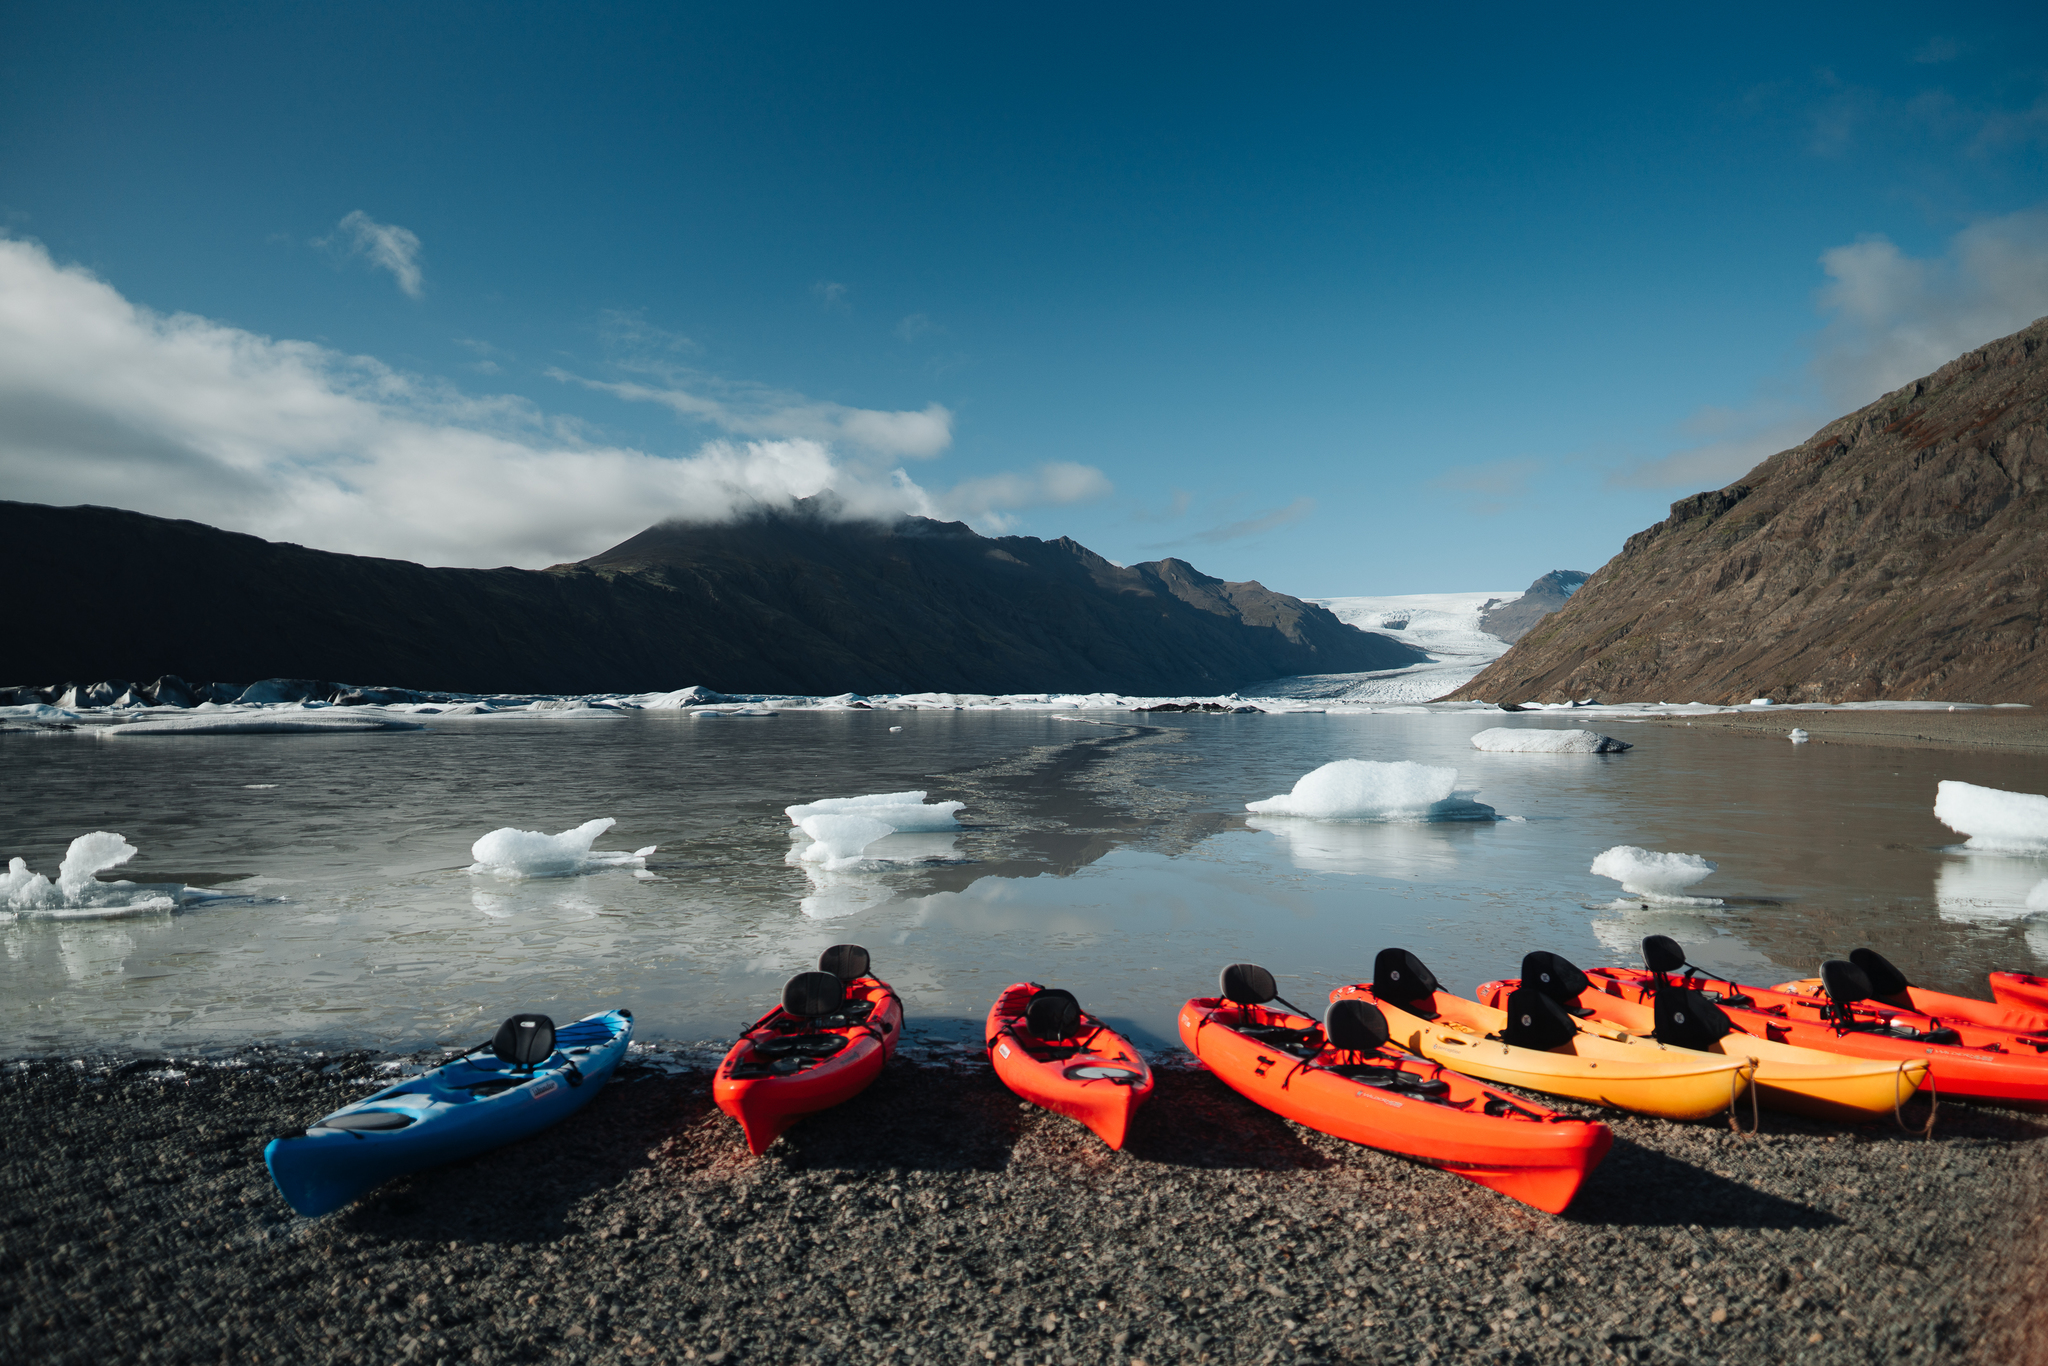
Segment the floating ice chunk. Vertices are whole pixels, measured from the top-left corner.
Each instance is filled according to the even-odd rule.
[[[1299,779],[1290,793],[1246,804],[1246,809],[1256,814],[1327,820],[1398,821],[1461,820],[1497,820],[1495,809],[1472,800],[1475,790],[1456,791],[1457,770],[1403,761],[1390,763],[1346,759],[1326,764]]]
[[[632,852],[591,850],[595,839],[616,824],[615,818],[600,818],[555,835],[507,827],[493,831],[476,841],[471,850],[475,861],[468,870],[473,873],[488,873],[507,878],[523,878],[565,876],[608,867],[642,866],[658,846],[647,846]]]
[[[859,863],[862,852],[870,845],[896,832],[891,824],[864,815],[844,814],[819,814],[808,816],[798,822],[799,828],[814,841],[800,852],[800,858],[805,862],[821,864],[828,869],[842,869]]]
[[[887,824],[895,831],[951,831],[959,829],[956,814],[966,803],[959,801],[926,802],[927,793],[921,790],[843,798],[831,798],[785,807],[785,813],[794,825],[803,826],[806,820],[814,816],[855,814]]]
[[[138,850],[117,833],[97,831],[73,839],[60,865],[56,882],[28,869],[24,858],[11,858],[6,872],[0,875],[0,907],[8,920],[26,914],[65,918],[112,916],[171,909],[178,899],[161,886],[145,887],[129,882],[100,883],[97,874],[131,860]]]
[[[2032,888],[2026,899],[2025,905],[2029,912],[2048,912],[2048,878],[2044,878]]]
[[[1808,743],[1810,739],[1809,733],[1804,728],[1794,728],[1789,733],[1788,737],[1791,743],[1796,744]]]
[[[422,724],[387,717],[362,715],[359,709],[349,709],[347,713],[290,711],[283,714],[221,712],[210,715],[194,714],[109,726],[94,732],[105,739],[161,736],[237,734],[339,734],[384,731],[413,731],[425,729]]]
[[[1509,752],[1571,754],[1621,752],[1634,747],[1630,744],[1587,730],[1504,728],[1486,729],[1475,734],[1471,742],[1475,749],[1486,752],[1503,753]]]
[[[1750,706],[1770,706],[1775,705],[1774,700],[1768,697],[1760,697],[1751,699]]]
[[[1621,881],[1623,890],[1638,900],[1665,905],[1696,906],[1718,906],[1723,904],[1719,899],[1684,896],[1682,890],[1716,872],[1718,865],[1700,856],[1686,853],[1653,852],[1634,846],[1615,846],[1604,851],[1593,860],[1590,871],[1596,875]]]
[[[1934,815],[1944,824],[1968,836],[1965,849],[2027,854],[2048,854],[2048,796],[2012,792],[1945,779],[1938,784]]]
[[[76,712],[40,703],[0,707],[0,719],[14,719],[45,723],[58,722],[77,722],[80,718]]]

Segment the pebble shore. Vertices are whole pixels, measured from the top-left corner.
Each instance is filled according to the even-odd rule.
[[[1615,1148],[1564,1217],[1545,1216],[1449,1175],[1301,1129],[1253,1107],[1200,1068],[1166,1066],[1125,1152],[1111,1152],[1079,1125],[1017,1102],[977,1055],[897,1059],[863,1097],[801,1125],[758,1160],[709,1101],[707,1072],[629,1064],[578,1116],[520,1145],[402,1180],[320,1221],[297,1218],[273,1191],[259,1156],[264,1141],[388,1081],[367,1053],[328,1057],[256,1053],[217,1063],[85,1059],[18,1062],[0,1072],[0,1113],[8,1138],[0,1203],[0,1356],[13,1363],[226,1362],[1184,1363],[1411,1362],[2017,1362],[2046,1360],[2037,1301],[2048,1128],[2034,1116],[1947,1104],[1931,1141],[1882,1124],[1847,1130],[1764,1113],[1761,1133],[1606,1115]]]

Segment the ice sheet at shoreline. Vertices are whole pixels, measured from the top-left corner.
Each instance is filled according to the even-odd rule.
[[[1634,748],[1631,744],[1584,729],[1555,730],[1531,727],[1502,727],[1480,731],[1472,737],[1471,744],[1477,750],[1494,753],[1577,754],[1618,753]]]

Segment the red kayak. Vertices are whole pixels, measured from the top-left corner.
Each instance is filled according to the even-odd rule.
[[[837,1106],[869,1086],[895,1050],[902,1027],[902,1003],[891,988],[871,974],[868,951],[857,945],[836,945],[821,954],[819,971],[798,974],[785,985],[782,1004],[747,1029],[722,1061],[712,1084],[716,1105],[740,1124],[750,1152],[759,1156],[791,1125],[806,1115]]]
[[[1083,1013],[1071,992],[1020,982],[1005,989],[989,1013],[986,1031],[987,1050],[996,1074],[1021,1098],[1086,1125],[1114,1150],[1122,1148],[1132,1116],[1153,1090],[1153,1075],[1137,1049],[1095,1017]]]
[[[1991,972],[1989,976],[1989,983],[1995,1000],[2003,1004],[2042,1013],[2048,1019],[2048,979],[2031,974],[2015,972]]]
[[[1985,1000],[1934,991],[1913,985],[1898,968],[1869,947],[1852,951],[1847,960],[1862,971],[1869,984],[1871,1009],[1856,1008],[1859,1014],[1881,1015],[1909,1011],[1941,1024],[1976,1027],[2048,1038],[2048,1008],[2019,1004],[2003,999]],[[1768,990],[1815,998],[1827,994],[1821,978],[1807,978],[1779,984]],[[1994,996],[1998,978],[2017,974],[1993,974]]]
[[[1855,1009],[1869,997],[1869,981],[1857,966],[1839,959],[1822,964],[1828,995],[1818,998],[1741,985],[1708,974],[1684,962],[1684,950],[1668,937],[1653,935],[1643,941],[1647,969],[1598,968],[1587,971],[1594,988],[1624,1000],[1653,1005],[1659,984],[1699,990],[1745,1032],[1763,1038],[1851,1056],[1900,1060],[1924,1058],[1930,1066],[1926,1088],[1945,1098],[1974,1099],[2034,1110],[2048,1109],[2048,1040],[1981,1027],[1940,1024],[1910,1011]]]
[[[1534,1102],[1493,1089],[1440,1065],[1386,1050],[1388,1022],[1374,1005],[1354,998],[1333,1002],[1323,1024],[1295,1008],[1274,1009],[1267,1003],[1278,1001],[1271,973],[1252,964],[1235,964],[1222,970],[1221,997],[1192,999],[1181,1010],[1178,1027],[1183,1043],[1227,1085],[1273,1112],[1318,1131],[1439,1167],[1549,1213],[1562,1213],[1613,1143],[1607,1126],[1568,1117]]]

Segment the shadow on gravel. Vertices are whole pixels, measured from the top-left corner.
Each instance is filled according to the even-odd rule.
[[[988,1067],[918,1067],[898,1059],[892,1062],[865,1092],[835,1109],[805,1119],[787,1132],[769,1152],[792,1170],[903,1171],[937,1172],[998,1171],[1006,1166],[1018,1133],[1017,1101]],[[733,1145],[740,1145],[737,1126],[725,1120]]]
[[[1816,1230],[1843,1224],[1835,1215],[1755,1189],[1617,1136],[1613,1148],[1562,1217],[1567,1222],[1615,1227],[1666,1227],[1696,1225],[1705,1228]]]
[[[1323,1170],[1335,1164],[1304,1142],[1290,1124],[1233,1092],[1209,1071],[1155,1071],[1155,1091],[1137,1116],[1124,1150],[1142,1160],[1180,1167],[1261,1170]]]
[[[621,1185],[632,1172],[649,1164],[651,1153],[687,1117],[690,1106],[680,1087],[665,1079],[628,1079],[610,1082],[584,1110],[534,1137],[484,1154],[393,1181],[330,1219],[338,1229],[380,1240],[538,1244],[551,1243],[575,1229],[569,1212],[601,1190]]]

